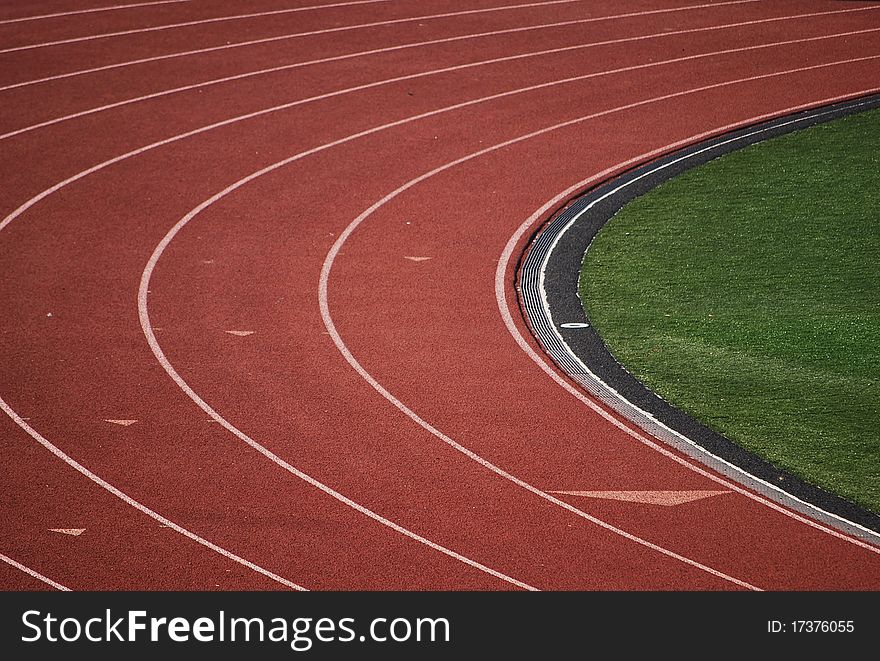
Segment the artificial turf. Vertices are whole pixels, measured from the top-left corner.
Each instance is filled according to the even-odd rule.
[[[812,483],[880,514],[880,111],[870,111],[793,133],[734,152],[680,175],[628,204],[600,231],[585,256],[580,289],[588,317],[619,362],[663,398],[749,450]]]

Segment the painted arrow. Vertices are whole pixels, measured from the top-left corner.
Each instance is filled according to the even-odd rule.
[[[729,491],[714,491],[696,490],[694,491],[550,491],[554,494],[623,501],[664,506],[674,506],[731,492]]]

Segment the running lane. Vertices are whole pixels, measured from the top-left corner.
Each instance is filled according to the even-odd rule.
[[[195,542],[184,538],[166,525],[138,512],[71,469],[29,439],[5,414],[0,422],[0,443],[4,464],[0,487],[4,496],[0,505],[0,530],[4,531],[1,553],[49,578],[56,577],[68,588],[79,590],[103,590],[119,586],[143,590],[283,589],[287,587],[232,560],[223,558]],[[36,580],[20,570],[5,565],[4,576],[0,581],[5,589],[25,589]],[[17,588],[13,578],[24,587]]]
[[[877,36],[866,33],[814,41],[819,36],[880,28],[868,12],[739,29],[619,45],[463,69],[314,101],[207,131],[126,159],[63,187],[18,216],[0,233],[6,302],[1,396],[45,435],[110,482],[203,536],[310,588],[510,588],[516,585],[484,570],[489,567],[541,588],[698,588],[854,586],[877,581],[877,560],[869,552],[773,514],[740,496],[723,495],[671,509],[572,501],[576,506],[661,548],[621,537],[502,478],[449,447],[387,402],[343,360],[320,315],[317,291],[321,267],[338,234],[369,205],[412,178],[483,148],[568,120],[712,83],[720,86],[588,120],[468,161],[409,190],[364,221],[335,259],[330,280],[330,313],[354,355],[392,394],[457,441],[543,490],[718,489],[717,485],[680,468],[608,427],[542,374],[507,334],[494,302],[494,267],[509,236],[536,207],[572,182],[648,150],[766,112],[875,85],[876,62],[845,62],[877,52]],[[188,94],[163,100],[167,114],[139,104],[9,139],[20,150],[2,203],[8,211],[52,185],[102,160],[213,121],[279,102],[278,83],[268,78],[245,88],[232,83],[211,100]],[[241,187],[192,218],[158,262],[147,299],[152,331],[170,363],[219,416],[207,415],[166,375],[141,333],[136,299],[143,269],[163,235],[202,201],[260,168],[357,133],[447,106],[501,93],[506,95],[386,129],[318,152]],[[318,66],[289,100],[332,90],[333,75],[351,75],[339,87],[462,63],[461,50],[444,47],[413,58],[365,59],[375,67]],[[482,570],[381,525],[268,461],[218,423],[219,417],[290,463],[373,510],[484,566]],[[530,37],[494,41],[494,56],[547,49],[547,42]],[[719,23],[768,17],[762,2],[718,9]],[[634,36],[637,26],[622,19],[592,28],[581,40]],[[698,26],[683,12],[646,22],[644,33]],[[736,556],[748,543],[786,562],[758,563]],[[795,12],[839,9],[838,3],[780,3]],[[723,86],[728,81],[806,67],[815,69]],[[539,23],[544,9],[521,15],[521,25]],[[800,39],[808,41],[726,53],[719,52]],[[133,579],[104,577],[109,588],[129,585]],[[540,91],[508,94],[528,85],[545,85]],[[12,425],[17,444],[31,440]],[[132,425],[115,425],[107,419],[137,419]],[[615,9],[590,2],[597,15]],[[714,10],[698,10],[705,27]],[[367,47],[387,44],[377,32]],[[25,477],[10,472],[23,493]],[[488,58],[475,48],[469,61]]]

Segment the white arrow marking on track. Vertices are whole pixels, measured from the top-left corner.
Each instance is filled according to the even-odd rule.
[[[727,493],[731,491],[716,491],[697,490],[693,491],[551,491],[555,494],[603,499],[607,499],[655,505],[674,506]]]
[[[71,536],[78,536],[82,534],[86,529],[48,529],[52,532],[59,533]]]

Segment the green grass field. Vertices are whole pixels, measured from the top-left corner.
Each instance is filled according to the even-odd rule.
[[[628,204],[600,232],[585,256],[580,293],[591,321],[618,360],[640,380],[670,402],[765,459],[874,512],[880,511],[880,111],[872,111],[811,128],[734,152],[679,176]]]

